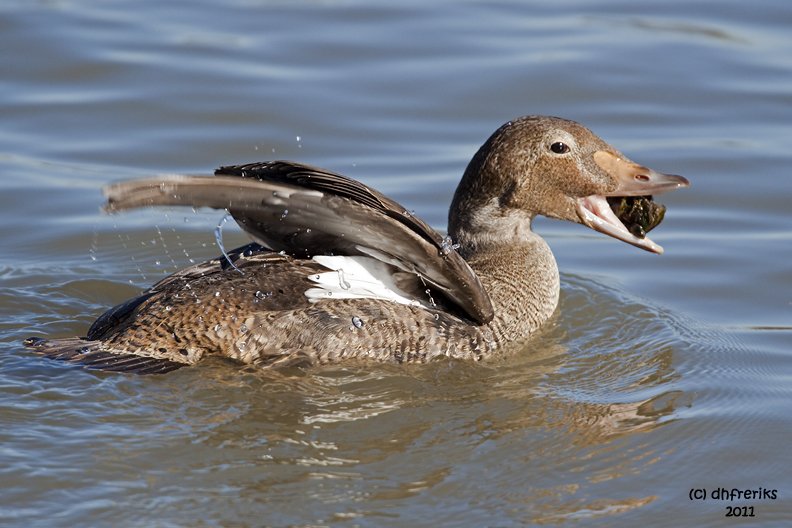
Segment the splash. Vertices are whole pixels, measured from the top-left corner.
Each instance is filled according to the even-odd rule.
[[[234,263],[232,262],[224,248],[222,241],[222,227],[225,222],[231,217],[229,213],[223,216],[223,217],[217,225],[215,229],[215,235],[217,244],[221,251],[223,255],[231,266],[242,275],[245,274],[240,269],[236,267]]]

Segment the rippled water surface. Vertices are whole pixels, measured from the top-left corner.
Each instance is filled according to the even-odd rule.
[[[17,527],[516,526],[538,523],[575,526],[780,526],[792,522],[790,457],[792,354],[792,127],[792,4],[781,0],[762,2],[417,2],[119,1],[10,1],[0,6],[0,329],[0,524]],[[219,253],[213,234],[221,213],[172,209],[102,216],[100,186],[114,180],[166,172],[207,173],[219,166],[268,159],[293,159],[339,171],[385,192],[440,230],[445,228],[447,207],[465,165],[481,143],[504,121],[526,114],[556,115],[582,122],[640,164],[688,177],[693,187],[663,196],[669,212],[653,238],[667,249],[659,258],[576,225],[541,219],[534,227],[552,246],[562,273],[561,308],[542,334],[506,357],[477,364],[441,361],[421,366],[336,367],[268,374],[215,359],[159,377],[99,373],[42,359],[19,345],[26,336],[81,336],[103,310],[131,297],[165,275]],[[719,488],[776,490],[776,497],[717,501],[710,493]],[[227,227],[226,248],[246,242],[240,231]],[[737,506],[754,517],[726,518],[727,508]],[[706,491],[708,500],[690,500],[693,489]]]

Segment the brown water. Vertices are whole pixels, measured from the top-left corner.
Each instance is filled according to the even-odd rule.
[[[496,2],[134,2],[7,2],[0,7],[0,321],[0,525],[18,527],[517,526],[535,523],[576,526],[781,526],[792,523],[790,460],[792,353],[792,177],[792,5],[788,2]],[[534,225],[554,249],[562,274],[561,308],[544,333],[505,359],[476,364],[442,361],[425,366],[316,369],[277,375],[216,360],[160,377],[100,374],[42,359],[19,346],[25,336],[82,336],[96,316],[167,274],[219,253],[213,234],[222,214],[171,209],[103,217],[100,187],[113,180],[165,172],[207,173],[221,165],[269,159],[293,159],[342,172],[381,190],[442,230],[453,189],[474,151],[501,123],[525,113],[556,115],[582,122],[640,164],[689,177],[693,187],[664,196],[667,219],[652,235],[667,251],[659,258],[575,225],[542,219]],[[717,489],[776,490],[776,498],[717,500],[710,495]],[[226,248],[246,242],[240,232],[225,228]],[[707,500],[690,500],[692,489],[706,489]],[[754,517],[726,518],[729,506]]]

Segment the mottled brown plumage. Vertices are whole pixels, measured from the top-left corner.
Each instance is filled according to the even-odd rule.
[[[109,209],[121,210],[148,205],[190,205],[227,209],[255,243],[169,276],[139,296],[108,311],[95,322],[84,339],[28,339],[24,344],[49,356],[105,370],[157,373],[196,363],[208,355],[218,355],[265,367],[325,363],[354,359],[419,363],[441,356],[477,360],[513,341],[530,336],[551,316],[558,302],[559,280],[555,261],[547,244],[531,230],[531,221],[536,214],[578,222],[652,252],[663,251],[649,239],[633,236],[612,213],[604,197],[654,194],[689,185],[682,177],[660,174],[635,164],[580,124],[557,118],[530,116],[509,122],[493,134],[472,159],[458,187],[449,212],[449,238],[442,237],[395,202],[360,183],[323,169],[290,162],[271,162],[219,168],[214,177],[165,177],[121,183],[106,188]],[[350,273],[358,263],[389,285],[389,292],[376,291]],[[319,254],[349,255],[339,267]]]

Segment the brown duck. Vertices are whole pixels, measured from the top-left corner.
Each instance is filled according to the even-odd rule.
[[[536,214],[579,223],[654,253],[663,251],[644,234],[660,221],[664,208],[655,205],[649,196],[689,185],[683,177],[659,173],[635,164],[580,124],[558,118],[531,115],[506,123],[488,139],[471,160],[455,193],[449,212],[448,237],[443,237],[396,202],[357,181],[317,167],[281,161],[222,167],[212,176],[169,176],[121,182],[104,188],[108,211],[118,211],[149,205],[179,205],[225,209],[255,242],[167,277],[137,297],[105,312],[90,328],[86,338],[51,339],[29,338],[24,345],[51,358],[82,364],[90,368],[143,374],[168,372],[215,354],[266,367],[338,362],[351,359],[399,362],[424,362],[440,356],[480,360],[508,343],[533,335],[554,312],[559,298],[559,275],[552,251],[530,226]],[[622,213],[627,200],[631,214]]]

